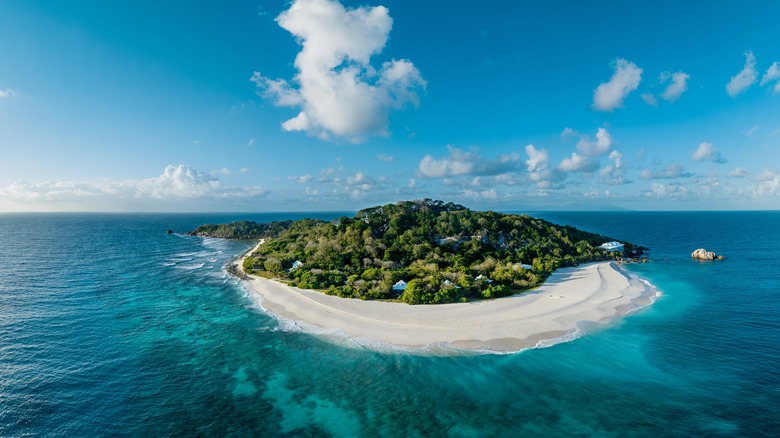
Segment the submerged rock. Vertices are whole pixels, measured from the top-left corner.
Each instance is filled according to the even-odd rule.
[[[702,248],[699,248],[692,252],[691,256],[693,259],[704,260],[723,260],[726,258],[720,255],[716,255],[715,253]]]

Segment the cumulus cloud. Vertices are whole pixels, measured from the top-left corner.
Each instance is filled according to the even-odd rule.
[[[357,171],[354,175],[349,175],[341,181],[345,193],[347,193],[351,199],[365,199],[370,192],[375,192],[384,189],[384,184],[386,181],[386,177],[379,177],[373,178],[361,171]]]
[[[725,163],[726,161],[721,155],[719,151],[714,147],[712,143],[707,142],[703,142],[699,144],[696,150],[693,151],[692,156],[692,160],[699,162],[704,161],[708,161],[718,163]]]
[[[728,177],[733,178],[742,178],[746,177],[750,174],[749,173],[745,168],[741,167],[738,167],[728,174]]]
[[[78,201],[92,199],[103,201],[132,201],[155,200],[169,201],[184,200],[235,200],[260,198],[268,194],[262,187],[230,187],[225,185],[215,176],[191,168],[186,164],[176,166],[168,165],[160,176],[138,180],[86,182],[60,181],[50,181],[35,183],[20,181],[0,190],[0,197],[19,202],[37,202]]]
[[[649,197],[663,198],[674,199],[678,199],[683,197],[689,192],[686,188],[680,184],[669,184],[667,185],[659,183],[653,183],[650,190],[645,195]]]
[[[649,105],[655,107],[659,106],[658,105],[658,101],[656,97],[652,94],[648,93],[644,93],[639,95],[642,99],[644,101]]]
[[[662,93],[661,96],[664,100],[671,102],[677,101],[684,92],[688,89],[687,82],[690,77],[689,75],[683,72],[677,72],[673,73],[667,72],[663,72],[660,77],[660,82],[664,83],[671,79],[671,82]]]
[[[755,57],[751,51],[745,52],[746,62],[742,70],[730,79],[726,86],[727,94],[732,97],[735,97],[749,88],[757,81],[758,76],[758,72],[755,67],[756,63]]]
[[[577,144],[578,151],[584,155],[589,156],[598,156],[603,155],[609,152],[612,146],[612,139],[607,130],[603,128],[598,128],[596,135],[596,140],[594,141],[584,136]]]
[[[661,169],[650,170],[652,169],[646,169],[641,172],[640,177],[645,180],[660,179],[688,178],[693,176],[693,174],[684,170],[684,168],[679,164],[675,163]]]
[[[598,169],[599,165],[597,161],[580,155],[574,152],[571,156],[563,159],[557,169],[562,172],[592,172]]]
[[[623,155],[616,150],[613,150],[609,156],[611,163],[600,170],[599,175],[602,183],[603,182],[610,185],[619,185],[631,183],[632,181],[627,179],[625,175],[625,170],[623,162]]]
[[[323,139],[342,137],[357,143],[370,135],[388,136],[388,114],[409,104],[419,105],[418,91],[425,88],[426,82],[412,62],[404,59],[384,62],[378,70],[371,65],[370,57],[382,52],[393,24],[388,9],[382,6],[370,7],[346,8],[334,0],[295,0],[290,7],[276,18],[277,23],[295,36],[302,46],[294,64],[298,72],[291,83],[283,79],[272,79],[255,72],[251,79],[257,85],[259,94],[273,100],[277,105],[300,108],[298,115],[284,122],[281,127],[287,131],[303,131]]]
[[[550,184],[551,174],[549,166],[549,156],[547,151],[543,149],[537,149],[532,145],[526,145],[525,150],[529,158],[525,162],[528,173],[528,176],[531,181],[536,182],[538,187],[544,189],[549,188]]]
[[[633,63],[624,59],[617,59],[614,63],[614,72],[609,81],[601,84],[594,91],[592,107],[596,110],[610,112],[617,108],[622,106],[624,100],[630,93],[638,88],[643,70]]]
[[[469,151],[465,151],[448,145],[449,156],[441,159],[436,159],[430,155],[425,155],[419,164],[418,169],[418,174],[423,177],[432,178],[440,178],[467,175],[496,175],[516,170],[520,160],[520,154],[515,154],[503,155],[495,160],[486,159],[480,156],[475,149]]]
[[[775,196],[780,195],[780,174],[768,169],[764,169],[756,178],[757,183],[751,187],[754,197],[760,197]]]
[[[780,63],[774,62],[767,70],[761,79],[760,86],[763,86],[775,82],[773,89],[773,94],[780,94]]]
[[[232,173],[231,170],[225,167],[223,167],[223,168],[211,171],[210,173],[214,174],[223,175],[229,175]]]
[[[461,194],[466,198],[476,200],[488,201],[492,201],[498,199],[498,194],[495,188],[485,190],[477,191],[469,189],[464,189]]]
[[[7,88],[5,89],[0,89],[0,99],[14,97],[16,94],[13,89]]]
[[[577,131],[572,128],[568,127],[565,127],[562,131],[560,135],[561,139],[565,139],[569,137],[573,137],[578,135]]]
[[[305,174],[307,175],[295,176],[290,176],[286,178],[299,184],[305,184],[309,182],[313,179],[313,176],[309,174]]]
[[[391,162],[395,161],[395,157],[394,156],[381,153],[376,156],[378,160],[385,162]]]

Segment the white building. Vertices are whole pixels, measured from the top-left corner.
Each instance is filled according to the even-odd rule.
[[[476,281],[484,280],[489,284],[493,282],[494,281],[481,274],[476,277],[475,278]]]
[[[610,241],[612,242],[607,242],[601,245],[600,244],[600,248],[607,250],[609,252],[616,252],[614,251],[620,252],[624,251],[624,244],[621,243],[616,241]]]
[[[404,291],[407,285],[406,281],[400,280],[392,286],[392,290],[395,291]]]
[[[300,268],[304,266],[304,263],[298,260],[296,260],[292,265],[291,270],[294,270]]]

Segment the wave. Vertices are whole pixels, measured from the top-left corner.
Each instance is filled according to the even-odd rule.
[[[187,270],[194,270],[202,268],[205,266],[205,263],[195,263],[197,264],[185,265],[178,265],[174,266],[178,269]]]

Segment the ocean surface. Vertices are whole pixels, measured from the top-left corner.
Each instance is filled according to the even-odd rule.
[[[0,214],[0,436],[334,436],[338,437],[695,436],[779,436],[780,426],[780,212],[645,213],[530,213],[558,223],[571,225],[650,247],[652,263],[629,265],[628,269],[653,283],[664,294],[654,305],[615,323],[588,327],[584,335],[571,341],[506,355],[448,355],[376,351],[326,336],[300,333],[268,315],[222,266],[250,247],[251,243],[164,234],[164,230],[188,231],[201,224],[243,219],[267,221],[308,216],[331,220],[341,213],[228,215]],[[724,262],[696,262],[689,253],[700,246],[728,257]]]

